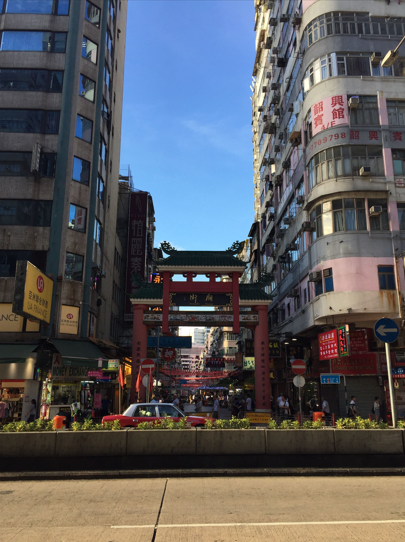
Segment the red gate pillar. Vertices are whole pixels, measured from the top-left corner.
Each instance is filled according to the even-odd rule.
[[[132,378],[130,396],[130,404],[134,403],[136,400],[136,388],[139,371],[141,360],[147,358],[147,327],[143,321],[143,315],[144,311],[150,308],[146,305],[133,305],[133,311],[134,315],[133,324],[132,360]],[[139,393],[140,402],[145,402],[146,398],[146,389],[141,382]]]
[[[253,310],[258,311],[259,323],[255,328],[254,337],[255,371],[255,389],[256,411],[270,411],[271,397],[269,359],[269,344],[268,331],[267,306],[264,305],[252,307]]]

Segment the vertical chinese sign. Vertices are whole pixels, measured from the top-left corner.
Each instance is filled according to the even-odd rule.
[[[348,109],[347,94],[338,95],[325,98],[311,107],[312,125],[312,132],[313,136],[322,131],[335,126],[349,124]]]
[[[337,329],[322,333],[318,335],[319,351],[319,360],[321,361],[333,359],[338,357],[338,344]]]
[[[139,288],[132,281],[132,275],[137,273],[145,279],[146,244],[147,234],[147,222],[148,194],[144,191],[130,194],[129,211],[129,226],[128,237],[127,260],[126,295],[124,321],[133,321],[133,308],[129,296]]]
[[[341,357],[345,356],[349,356],[350,352],[349,351],[349,339],[348,326],[337,327],[338,338],[339,350],[339,356]]]

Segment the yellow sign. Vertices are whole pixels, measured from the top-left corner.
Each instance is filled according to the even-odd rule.
[[[39,332],[40,330],[40,322],[39,322],[35,320],[27,319],[26,322],[26,327],[25,331],[28,332]]]
[[[247,412],[245,417],[249,419],[251,423],[267,423],[270,421],[271,417],[270,413],[251,413]]]
[[[79,307],[64,305],[62,305],[61,310],[60,326],[59,329],[60,333],[77,335],[78,331],[79,321]]]
[[[22,332],[23,328],[23,323],[24,319],[20,316],[12,312],[12,303],[0,303],[0,332]]]
[[[33,317],[38,320],[42,320],[50,324],[50,318],[53,287],[53,281],[50,279],[31,263],[27,261],[17,261],[15,288],[13,310],[19,314],[23,313],[24,315]]]

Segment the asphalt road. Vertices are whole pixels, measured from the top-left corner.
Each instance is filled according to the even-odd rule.
[[[405,541],[405,509],[404,505],[405,477],[285,477],[223,478],[195,478],[41,481],[2,482],[0,488],[1,529],[0,540],[10,542],[72,542],[72,540],[106,542],[263,542],[268,540],[318,542],[377,541],[382,542]]]

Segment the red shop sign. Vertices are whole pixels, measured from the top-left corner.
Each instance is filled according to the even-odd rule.
[[[319,351],[319,359],[320,361],[332,359],[338,357],[338,346],[337,329],[322,333],[318,335]]]
[[[377,375],[377,353],[366,353],[364,354],[351,355],[343,358],[337,358],[332,360],[332,372],[347,375]]]

